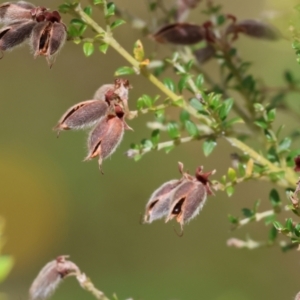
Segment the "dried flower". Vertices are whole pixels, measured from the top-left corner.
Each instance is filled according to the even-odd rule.
[[[29,38],[33,29],[36,24],[36,23],[32,21],[27,21],[29,22],[25,22],[15,23],[1,29],[0,32],[0,50],[4,51],[9,50],[10,50],[15,47],[20,45],[24,42]]]
[[[67,260],[68,256],[59,256],[55,260],[50,262],[44,266],[32,284],[29,291],[30,297],[31,300],[41,300],[49,298],[55,291],[64,278],[71,275],[75,276],[80,273],[80,271],[76,264],[72,262]]]
[[[169,24],[163,27],[156,32],[152,36],[156,42],[163,43],[169,43],[181,45],[189,45],[198,43],[204,39],[204,32],[202,26],[186,23],[172,23],[174,24]]]

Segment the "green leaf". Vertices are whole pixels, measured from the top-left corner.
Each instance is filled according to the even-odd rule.
[[[263,112],[265,109],[263,105],[259,103],[254,103],[253,105],[256,112]]]
[[[182,110],[180,113],[180,121],[183,123],[185,123],[185,121],[190,120],[190,115],[186,110]]]
[[[239,222],[239,221],[238,217],[235,217],[229,214],[228,217],[229,221],[233,224],[238,224]]]
[[[199,132],[197,127],[192,121],[188,120],[186,120],[185,123],[185,127],[190,136],[194,137],[197,136],[198,136]]]
[[[145,94],[143,94],[139,99],[138,97],[137,103],[137,107],[138,109],[149,108],[153,106],[153,101],[151,97]]]
[[[208,140],[204,141],[203,146],[203,151],[205,156],[209,156],[212,152],[216,146],[217,145],[216,141],[211,139],[206,139]]]
[[[151,140],[154,146],[155,146],[159,143],[160,137],[160,131],[157,129],[156,129],[152,132],[151,136]]]
[[[276,226],[272,226],[269,232],[268,239],[268,241],[272,243],[276,240],[278,233],[278,232],[275,227]]]
[[[121,19],[118,19],[114,21],[110,26],[111,30],[112,30],[126,23],[127,22]]]
[[[280,222],[276,221],[274,223],[273,221],[273,226],[278,230],[280,231],[284,229],[284,227]]]
[[[70,8],[70,4],[65,3],[65,4],[60,5],[58,9],[60,11],[58,12],[64,13],[68,13],[71,7]]]
[[[243,215],[248,218],[250,218],[254,216],[254,212],[251,210],[247,208],[243,208],[242,211]]]
[[[173,81],[171,81],[173,80],[169,78],[165,78],[163,81],[164,85],[170,90],[173,92],[175,92],[175,85]]]
[[[245,121],[241,118],[239,117],[235,117],[231,119],[225,122],[224,121],[224,125],[227,129],[228,128],[234,125],[235,124],[241,123],[242,125],[244,122]]]
[[[206,111],[205,110],[205,109],[202,103],[196,98],[192,98],[190,101],[190,105],[195,109],[200,112]]]
[[[84,8],[84,12],[89,16],[93,15],[92,14],[92,7],[90,6],[88,6]]]
[[[253,123],[255,124],[259,127],[263,129],[267,129],[268,127],[268,123],[267,125],[266,121],[262,120],[258,120]]]
[[[176,139],[180,137],[180,133],[179,131],[178,124],[175,122],[169,122],[167,125],[167,130],[169,134],[172,139]]]
[[[120,76],[127,75],[135,74],[135,72],[133,68],[132,67],[124,66],[119,68],[118,68],[115,73],[114,75],[116,76]]]
[[[13,266],[14,261],[12,257],[10,256],[0,256],[0,282],[4,281],[4,280],[10,272]]]
[[[299,223],[295,226],[294,230],[294,234],[298,237],[300,237],[300,224]]]
[[[189,74],[185,74],[183,75],[182,75],[178,83],[178,89],[181,94],[183,90],[184,89],[187,87],[187,81],[189,80],[190,76]]]
[[[105,43],[101,44],[99,47],[99,51],[105,54],[106,54],[107,51],[109,47],[109,44]]]
[[[137,61],[142,62],[144,58],[144,49],[142,44],[140,40],[137,40],[134,45],[133,52],[134,56]]]
[[[198,89],[201,90],[203,87],[204,82],[204,78],[202,74],[199,74],[196,78],[195,83]]]
[[[90,56],[93,54],[94,50],[94,44],[90,42],[85,42],[83,45],[83,49],[85,56],[89,57]]]
[[[233,103],[233,99],[230,98],[230,99],[225,100],[222,105],[220,109],[219,110],[219,116],[222,121],[224,121],[227,117],[232,107]]]
[[[279,194],[276,189],[272,189],[270,192],[269,197],[269,199],[273,207],[278,207],[281,203],[280,197]]]
[[[288,152],[291,145],[291,143],[292,141],[290,137],[285,137],[280,143],[278,147],[278,148],[277,152],[279,153]]]
[[[294,228],[293,223],[293,222],[292,218],[289,218],[286,220],[285,227],[289,232],[292,232]]]
[[[233,186],[229,186],[226,188],[226,192],[229,198],[230,197],[233,195],[234,191],[235,191]]]
[[[142,147],[145,148],[151,148],[151,149],[153,148],[153,144],[151,140],[147,139],[143,139],[141,142]]]
[[[94,5],[103,4],[103,0],[93,0],[93,3]]]
[[[233,182],[236,180],[236,172],[233,168],[229,168],[227,174],[230,181]]]
[[[107,2],[107,12],[105,16],[106,18],[114,15],[115,13],[115,4],[113,2],[109,2],[108,4]]]
[[[276,109],[274,109],[276,108],[272,109],[267,112],[267,116],[268,122],[273,122],[275,120],[276,114]]]

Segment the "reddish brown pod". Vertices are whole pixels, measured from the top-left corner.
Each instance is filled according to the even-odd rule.
[[[204,39],[204,32],[202,26],[192,24],[188,23],[172,23],[174,24],[169,24],[163,27],[156,32],[152,36],[155,41],[161,43],[169,43],[181,45],[190,45],[198,43]]]
[[[36,23],[32,21],[28,21],[26,22],[22,22],[16,23],[0,29],[0,50],[4,51],[13,49],[13,48],[22,44],[29,38],[33,29],[36,24]]]
[[[121,142],[124,134],[125,129],[132,129],[124,122],[124,112],[120,106],[116,105],[114,114],[110,114],[106,117],[101,120],[90,133],[88,140],[88,148],[89,152],[85,160],[89,160],[98,156],[98,162],[100,170],[102,170],[102,164],[103,160],[107,158],[113,154]]]
[[[229,25],[226,31],[226,34],[233,34],[233,39],[236,39],[239,33],[241,33],[251,37],[262,39],[271,40],[276,40],[280,38],[281,36],[279,31],[274,27],[269,24],[264,23],[260,21],[248,19],[249,20],[244,20],[232,23],[233,24]]]
[[[17,2],[7,2],[0,5],[0,23],[7,24],[5,25],[9,24],[22,21],[28,21],[33,20],[34,16],[33,15],[33,11],[36,9],[34,5],[30,3],[23,1],[19,1]]]
[[[159,218],[166,217],[166,222],[170,221],[171,219],[176,218],[177,222],[180,223],[181,227],[199,214],[205,203],[208,195],[213,194],[210,185],[209,176],[213,174],[215,171],[204,173],[201,166],[197,168],[195,176],[192,176],[183,171],[183,164],[179,162],[179,170],[182,175],[181,180],[172,180],[165,183],[156,190],[151,196],[146,206],[146,211],[144,217],[144,222],[149,223]]]

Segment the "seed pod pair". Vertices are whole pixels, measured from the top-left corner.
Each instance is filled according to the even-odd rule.
[[[203,174],[202,167],[197,168],[196,173],[194,177],[184,172],[183,171],[183,164],[179,163],[179,168],[182,178],[178,180],[172,180],[165,183],[156,190],[151,196],[146,206],[146,211],[144,217],[144,223],[150,223],[155,220],[165,217],[167,222],[175,217],[178,223],[180,223],[181,227],[195,217],[201,210],[206,200],[207,196],[213,194],[210,185],[208,177],[214,173],[214,171]]]
[[[92,127],[94,126],[89,135],[88,142],[88,154],[85,160],[89,160],[97,156],[99,157],[99,167],[101,168],[102,161],[113,153],[122,140],[125,129],[131,129],[126,123],[124,119],[127,111],[128,111],[128,91],[131,87],[128,80],[120,79],[116,79],[114,84],[106,84],[100,87],[96,92],[92,100],[81,102],[71,107],[61,118],[55,128],[59,134],[61,130],[78,129],[82,129]]]
[[[32,284],[29,291],[30,299],[33,300],[40,300],[49,298],[55,291],[63,280],[65,278],[72,275],[75,276],[81,273],[77,265],[72,262],[67,260],[68,256],[59,256],[54,260],[45,265],[40,272]]]
[[[45,7],[36,7],[30,3],[22,1],[11,3],[8,2],[0,5],[0,23],[2,23],[6,26],[0,29],[0,50],[4,51],[13,49],[15,47],[22,44],[28,39],[35,56],[46,56],[47,61],[50,66],[51,67],[59,51],[66,41],[67,33],[66,26],[61,21],[61,17],[57,11],[50,12]]]

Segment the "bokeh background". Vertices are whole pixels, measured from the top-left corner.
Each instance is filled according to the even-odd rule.
[[[234,150],[223,141],[219,141],[219,146],[209,158],[204,158],[200,143],[184,144],[167,155],[163,152],[147,154],[137,163],[123,156],[130,144],[150,135],[150,131],[145,124],[154,118],[150,114],[129,122],[135,132],[127,132],[120,147],[111,159],[104,162],[105,176],[100,175],[96,161],[82,163],[86,150],[86,132],[63,132],[58,140],[52,129],[63,112],[70,106],[78,102],[89,99],[100,85],[112,82],[114,71],[127,63],[110,48],[106,56],[98,52],[88,59],[84,57],[81,47],[68,42],[50,71],[43,58],[34,61],[26,46],[6,54],[0,62],[0,213],[6,220],[6,232],[7,242],[3,252],[15,256],[15,266],[9,277],[0,287],[0,292],[6,294],[8,300],[27,299],[29,286],[40,269],[45,263],[62,254],[68,254],[92,279],[96,286],[110,296],[116,292],[120,299],[132,297],[136,300],[194,300],[198,299],[217,300],[280,300],[291,299],[300,289],[299,277],[300,267],[299,253],[295,251],[283,254],[278,247],[250,251],[227,248],[226,240],[233,236],[243,238],[248,234],[254,239],[261,240],[267,238],[267,230],[263,224],[253,224],[232,233],[226,216],[230,213],[238,216],[242,207],[250,207],[255,200],[262,199],[262,209],[268,209],[268,194],[272,184],[257,182],[249,182],[238,186],[233,197],[229,198],[223,193],[217,193],[215,197],[210,197],[201,215],[187,226],[183,238],[178,238],[174,233],[172,224],[164,224],[161,220],[150,225],[139,226],[139,219],[148,198],[154,189],[167,180],[179,177],[176,161],[182,161],[189,170],[193,171],[197,165],[204,165],[206,170],[217,168],[215,178],[219,178],[230,165],[229,154]],[[299,74],[300,70],[288,39],[273,43],[263,42],[242,38],[239,43],[241,55],[254,63],[252,69],[253,73],[271,85],[281,84],[283,70],[290,69]],[[296,1],[272,0],[219,0],[227,12],[242,18],[270,19],[287,37],[289,24]],[[82,290],[74,279],[67,279],[52,298],[56,300],[76,299],[93,299],[91,295]],[[125,25],[115,31],[119,42],[130,51],[134,42],[140,37],[147,51],[151,52],[156,46],[149,40]],[[153,96],[160,92],[141,77],[131,75],[130,80],[134,88],[130,91],[130,106],[134,109],[136,100],[143,92]],[[116,4],[147,20],[151,19],[143,0],[116,0]],[[288,128],[297,127],[300,123],[286,115],[280,115],[279,123],[287,123]],[[191,21],[200,23],[203,19],[200,7],[191,14]],[[210,63],[204,68],[213,76],[217,76],[217,64]],[[48,0],[36,4],[56,8],[61,1]],[[297,108],[298,96],[294,95],[290,100]],[[160,46],[161,56],[169,53],[167,48]]]

